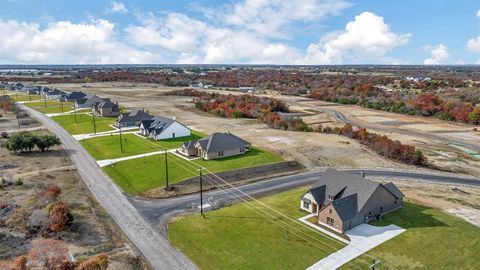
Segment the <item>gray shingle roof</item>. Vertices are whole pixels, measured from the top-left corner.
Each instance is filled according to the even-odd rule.
[[[404,196],[404,195],[397,187],[394,183],[390,182],[391,183],[384,184],[383,186],[398,199],[403,198]]]
[[[349,220],[353,218],[357,215],[357,207],[358,209],[357,201],[358,203],[357,193],[355,193],[348,196],[332,201],[332,205],[335,209],[341,220],[344,221]]]
[[[207,137],[199,140],[198,142],[201,148],[208,153],[210,153],[234,149],[244,148],[249,147],[250,143],[230,133],[213,133]]]
[[[157,134],[159,134],[169,127],[171,125],[176,122],[176,120],[160,116],[154,116],[154,117],[148,120],[142,121],[142,124],[146,130],[150,133],[150,132],[154,132]]]
[[[323,200],[317,201],[320,204],[326,204],[326,200],[328,199],[328,195],[334,196],[337,199],[345,197],[357,193],[357,203],[358,209],[361,209],[379,185],[379,183],[364,178],[359,175],[355,175],[329,168],[321,175],[319,180],[313,185],[311,189],[314,189],[318,187],[325,186],[326,189],[324,193]]]
[[[151,115],[142,110],[136,109],[126,113],[122,113],[120,118],[119,123],[130,122],[134,122],[148,120],[154,117]]]

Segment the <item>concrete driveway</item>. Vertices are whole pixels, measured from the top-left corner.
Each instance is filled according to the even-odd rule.
[[[346,232],[346,233],[351,239],[350,243],[344,248],[330,255],[306,269],[311,270],[333,270],[338,268],[357,257],[375,247],[391,239],[405,231],[406,230],[395,225],[391,225],[384,227],[379,227],[366,224],[362,224],[358,226]]]

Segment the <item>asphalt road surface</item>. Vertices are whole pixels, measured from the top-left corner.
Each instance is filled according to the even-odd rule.
[[[26,111],[32,116],[37,119],[47,128],[56,134],[62,142],[63,147],[69,155],[76,167],[83,180],[98,201],[115,221],[126,235],[143,255],[149,264],[156,269],[160,270],[171,269],[196,269],[196,266],[184,255],[169,243],[151,223],[147,222],[133,206],[121,191],[103,171],[98,166],[95,161],[81,146],[77,141],[60,126],[51,119],[39,112],[25,106],[21,105],[22,109]]]

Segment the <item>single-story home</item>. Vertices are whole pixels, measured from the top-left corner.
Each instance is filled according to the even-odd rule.
[[[402,207],[404,195],[392,182],[384,184],[366,179],[363,176],[351,174],[333,169],[327,169],[320,177],[318,181],[304,194],[300,197],[300,209],[301,209],[317,216],[319,224],[338,232],[342,233],[354,227],[378,218],[387,213],[393,211]]]
[[[75,100],[75,107],[78,108],[91,108],[97,103],[105,102],[108,101],[112,101],[108,98],[102,98],[96,95],[94,95],[90,97],[79,98]]]
[[[66,93],[58,89],[54,89],[48,92],[44,92],[44,96],[43,97],[48,100],[60,100]]]
[[[78,99],[85,98],[87,95],[84,93],[80,91],[73,91],[73,92],[66,94],[64,98],[65,101],[73,102],[77,100]]]
[[[131,127],[140,126],[141,122],[146,120],[150,120],[154,117],[147,112],[149,111],[146,112],[142,109],[136,109],[129,112],[123,113],[120,114],[118,119],[117,122],[117,127]]]
[[[109,100],[111,99],[108,99],[103,101],[95,103],[92,109],[92,113],[99,116],[104,117],[115,117],[120,115],[120,113],[118,103],[114,103]]]
[[[178,151],[182,154],[188,157],[200,157],[206,160],[209,160],[238,155],[245,154],[249,149],[251,145],[250,143],[234,135],[229,132],[225,133],[214,133],[205,138],[203,138],[197,141],[189,141],[182,144]]]
[[[191,136],[191,130],[185,126],[174,119],[172,119],[160,116],[156,116],[150,119],[142,121],[140,125],[140,133],[145,136],[157,140],[181,137]]]

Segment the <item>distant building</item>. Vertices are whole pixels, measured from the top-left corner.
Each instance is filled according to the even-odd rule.
[[[182,124],[173,119],[168,118],[160,116],[156,116],[150,119],[142,121],[140,125],[140,133],[145,136],[157,140],[168,139],[173,138],[191,136],[191,130]]]
[[[249,151],[251,144],[248,142],[234,135],[229,132],[225,133],[214,133],[207,137],[196,141],[190,141],[186,142],[180,147],[178,151],[182,154],[188,157],[200,157],[206,160],[210,160],[244,154]]]
[[[75,107],[78,108],[92,108],[96,103],[100,103],[106,101],[112,101],[108,98],[102,98],[96,95],[94,95],[90,97],[79,98],[75,100]]]
[[[153,118],[153,116],[149,114],[142,109],[142,110],[137,109],[126,113],[121,113],[117,121],[117,126],[120,127],[129,127],[140,126],[143,120],[144,121],[149,120]]]
[[[253,93],[255,92],[255,88],[253,87],[239,87],[239,91],[243,93]]]
[[[300,199],[300,209],[304,210],[317,216],[319,224],[341,233],[354,227],[378,218],[387,213],[402,207],[404,194],[392,183],[383,184],[366,179],[360,175],[355,175],[331,169],[327,169],[320,177],[320,178]]]
[[[58,89],[54,89],[48,92],[44,92],[44,98],[48,100],[59,100],[63,98],[66,94],[66,93]]]
[[[76,91],[69,93],[65,95],[64,99],[67,101],[72,102],[74,102],[78,99],[85,98],[87,95],[84,93],[80,91]]]
[[[92,113],[102,117],[116,117],[120,115],[119,107],[117,103],[114,103],[109,100],[111,99],[108,99],[103,101],[95,103],[92,109]]]

